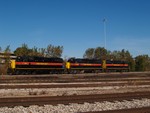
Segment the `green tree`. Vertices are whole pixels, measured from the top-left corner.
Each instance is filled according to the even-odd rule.
[[[85,58],[91,58],[102,59],[106,59],[107,54],[107,50],[103,47],[98,47],[96,48],[90,48],[86,50],[83,56]]]
[[[63,50],[63,46],[56,46],[54,49],[54,53],[53,57],[61,57],[62,55]]]
[[[7,72],[9,65],[10,61],[10,57],[11,53],[10,46],[7,46],[4,51],[4,57],[3,61],[4,59],[4,64],[0,65],[0,75],[6,75],[7,73]]]
[[[47,46],[46,53],[46,57],[61,57],[62,55],[63,50],[63,46],[54,46],[50,44]]]
[[[41,56],[44,57],[45,57],[46,51],[46,49],[44,48],[39,48],[39,50],[38,50]]]
[[[94,54],[95,50],[94,48],[88,48],[85,52],[83,57],[86,58],[93,58],[95,53]]]
[[[113,60],[120,60],[124,61],[131,57],[132,57],[129,52],[130,51],[127,51],[123,49],[120,51],[116,51],[116,50],[112,52],[111,51],[111,56]]]
[[[41,52],[40,50],[42,49],[38,49],[38,48],[34,46],[32,49],[28,49],[29,54],[28,52],[29,56],[44,56]]]
[[[22,44],[22,47],[18,47],[14,52],[15,55],[20,56],[25,56],[29,55],[29,53],[30,49],[28,48],[27,44]]]
[[[4,56],[5,54],[4,58],[5,56],[5,61],[6,65],[8,65],[10,60],[10,53],[11,55],[10,45],[6,47],[4,51]]]
[[[134,59],[128,50],[126,50],[125,52],[124,50],[124,56],[123,58],[126,62],[127,60],[130,68],[130,71],[135,71],[135,63]]]
[[[50,44],[46,47],[48,48],[38,48],[34,46],[32,49],[28,48],[27,44],[22,44],[22,47],[18,47],[14,52],[15,55],[20,56],[36,56],[51,57],[61,57],[63,50],[63,46],[54,46]]]
[[[149,59],[148,55],[140,55],[136,57],[135,60],[136,66],[135,67],[136,71],[146,71],[150,70],[149,68],[150,66],[150,57]]]
[[[46,57],[52,57],[54,52],[54,47],[50,44],[49,44],[46,49]]]
[[[107,50],[103,47],[98,47],[95,49],[95,53],[94,58],[101,59],[107,59]]]

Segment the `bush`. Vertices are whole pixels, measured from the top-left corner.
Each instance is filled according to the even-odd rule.
[[[0,75],[6,75],[7,73],[8,65],[4,64],[3,64],[1,65],[0,66]]]

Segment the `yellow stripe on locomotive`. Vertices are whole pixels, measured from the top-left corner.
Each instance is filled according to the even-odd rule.
[[[15,60],[11,60],[11,69],[15,69],[16,67],[16,61]]]
[[[105,69],[107,68],[106,64],[106,60],[103,60],[102,63],[102,68]]]
[[[66,62],[66,69],[70,69],[70,62]]]

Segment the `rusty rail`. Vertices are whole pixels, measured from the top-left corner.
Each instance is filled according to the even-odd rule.
[[[16,97],[0,98],[0,107],[6,106],[11,107],[22,105],[20,106],[40,105],[50,104],[53,105],[62,104],[77,103],[81,103],[88,102],[92,103],[93,102],[110,101],[116,101],[128,100],[135,99],[150,98],[150,92],[132,92],[128,93],[124,93],[108,94],[103,94],[87,95],[80,95],[64,96],[38,96],[22,97]]]
[[[107,82],[108,83],[104,82],[98,83],[100,82],[92,83],[79,83],[81,84],[76,83],[70,84],[72,83],[68,84],[66,83],[60,84],[62,83],[56,84],[37,84],[39,83],[33,84],[0,84],[0,89],[14,89],[29,88],[73,88],[88,87],[97,87],[112,86],[133,86],[137,85],[135,86],[146,85],[150,85],[150,81],[143,81],[145,82],[141,81],[137,81],[133,82],[135,81],[129,82],[128,81],[120,83],[114,82],[115,83]],[[120,80],[119,82],[121,82]]]

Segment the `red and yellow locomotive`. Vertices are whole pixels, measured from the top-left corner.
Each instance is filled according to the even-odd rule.
[[[123,61],[106,60],[94,59],[83,59],[75,58],[71,58],[67,61],[66,65],[66,69],[67,69],[69,73],[77,73],[81,72],[85,73],[90,72],[96,73],[103,72],[116,72],[129,71],[129,66],[127,62]]]
[[[19,56],[15,59],[11,60],[10,66],[8,72],[8,73],[13,74],[41,74],[58,73],[92,73],[107,72],[112,71],[110,72],[123,71],[129,71],[129,66],[127,62],[123,61],[106,60],[94,59],[73,58],[68,59],[68,61],[66,62],[61,58],[51,58],[32,56]]]
[[[62,58],[48,58],[44,57],[30,56],[18,56],[15,60],[11,60],[10,67],[8,72],[12,74],[38,74],[36,73],[40,74],[55,73],[63,73],[64,70],[63,69],[64,64],[62,63],[64,63]]]

